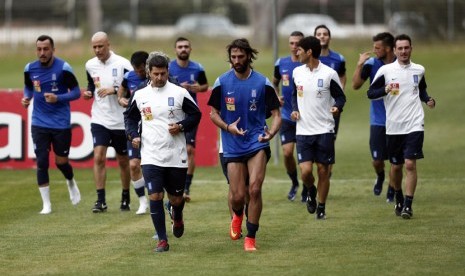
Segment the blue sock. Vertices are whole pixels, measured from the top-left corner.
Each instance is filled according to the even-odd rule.
[[[163,206],[163,200],[159,200],[155,201],[150,200],[150,211],[153,224],[159,239],[160,240],[164,240],[168,241],[166,231],[165,218],[165,214]]]
[[[248,220],[246,223],[247,233],[247,237],[251,238],[255,238],[256,234],[257,230],[258,232],[259,225],[257,224],[250,223]]]
[[[295,172],[287,172],[287,173],[290,178],[292,182],[292,185],[295,186],[299,186],[299,184],[297,176],[297,170],[293,171]]]

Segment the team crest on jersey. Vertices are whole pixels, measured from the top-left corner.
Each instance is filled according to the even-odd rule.
[[[225,99],[226,107],[228,111],[235,111],[235,98],[233,97],[226,97]]]
[[[289,75],[287,74],[283,74],[282,77],[282,85],[285,86],[289,86]]]
[[[168,106],[174,106],[174,97],[168,97]]]
[[[40,81],[41,80],[33,80],[33,86],[35,91],[37,92],[41,92]]]
[[[144,120],[149,121],[153,119],[153,115],[151,111],[151,107],[149,106],[147,107],[143,107],[142,109],[142,113]]]
[[[251,97],[255,98],[257,96],[257,92],[254,88],[251,92]]]
[[[298,97],[303,97],[303,86],[301,85],[299,85],[295,88],[297,89],[297,93]]]
[[[254,97],[250,102],[249,110],[252,111],[256,111],[257,109],[257,101]]]
[[[318,86],[319,87],[323,87],[323,79],[318,79],[318,84],[317,82]]]
[[[419,82],[419,76],[417,75],[413,75],[413,81],[417,86]]]
[[[51,91],[54,92],[58,91],[58,87],[57,78],[55,73],[53,73],[52,76],[52,81],[51,85],[52,85]]]
[[[112,75],[113,77],[117,77],[118,74],[116,73],[118,72],[117,68],[113,68],[112,71]]]

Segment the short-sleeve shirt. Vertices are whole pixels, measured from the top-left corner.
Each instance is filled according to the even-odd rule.
[[[281,109],[281,113],[282,119],[291,122],[295,125],[295,122],[291,119],[292,107],[291,101],[292,99],[292,94],[294,90],[294,84],[292,80],[292,73],[294,69],[302,64],[298,61],[292,61],[291,55],[286,57],[280,58],[276,61],[275,65],[274,74],[274,78],[281,81],[281,92],[284,99],[284,104]]]
[[[186,82],[193,85],[196,81],[201,85],[208,83],[207,80],[204,68],[201,64],[193,61],[189,61],[188,66],[184,67],[179,66],[176,60],[172,60],[169,65],[169,74],[178,81],[179,84]],[[189,91],[194,100],[197,101],[196,93]]]

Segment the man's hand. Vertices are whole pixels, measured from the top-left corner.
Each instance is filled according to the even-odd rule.
[[[291,119],[294,121],[298,121],[300,118],[300,113],[297,111],[293,111],[291,114]]]
[[[359,56],[359,59],[357,63],[357,66],[363,66],[364,63],[371,57],[372,53],[372,51],[368,51],[368,52],[361,53]]]
[[[22,104],[24,108],[28,108],[28,107],[30,104],[31,98],[22,98],[21,100],[21,104]]]
[[[141,143],[141,138],[139,137],[135,137],[137,138],[132,139],[132,144],[133,148],[137,149],[139,148]]]
[[[430,97],[427,103],[426,103],[428,107],[432,109],[435,108],[435,100],[431,97]]]
[[[109,88],[102,88],[98,90],[97,91],[98,96],[102,98],[106,97],[108,95],[116,94],[115,88],[113,87]]]
[[[56,103],[57,101],[57,95],[53,93],[47,92],[44,93],[45,101],[48,103]]]
[[[85,91],[82,93],[82,97],[86,100],[90,100],[89,99],[93,98],[93,93],[90,91]]]
[[[241,127],[240,130],[237,126],[241,118],[239,117],[236,121],[228,125],[227,130],[230,133],[234,135],[237,135],[244,136],[247,131],[248,130],[243,130]]]

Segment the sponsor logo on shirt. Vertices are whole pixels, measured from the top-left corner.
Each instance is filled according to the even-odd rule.
[[[235,98],[233,97],[227,97],[225,98],[226,106],[227,110],[230,111],[235,111]]]
[[[282,85],[285,86],[289,86],[289,75],[287,74],[283,74],[282,77]]]
[[[295,88],[297,88],[297,93],[298,97],[303,97],[303,86],[301,85],[299,85]]]
[[[41,84],[40,80],[33,80],[33,84],[34,88],[35,91],[40,93],[41,91],[41,89],[40,84]]]
[[[142,110],[143,119],[147,121],[149,121],[153,119],[153,115],[151,111],[151,107],[149,106],[147,107],[143,107]]]

